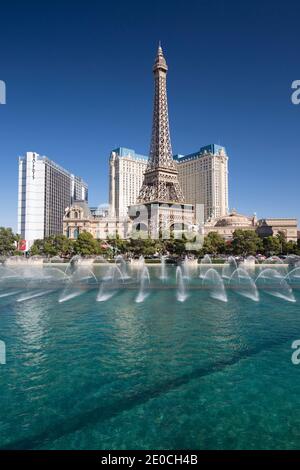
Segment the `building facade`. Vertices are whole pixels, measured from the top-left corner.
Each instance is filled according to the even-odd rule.
[[[225,148],[211,143],[210,145],[203,147],[197,152],[186,155],[175,155],[174,159],[178,162],[179,179],[186,202],[194,205],[201,204],[204,208],[204,220],[224,216],[228,213],[228,158]]]
[[[64,220],[64,234],[69,238],[76,239],[81,231],[86,231],[92,234],[95,238],[104,240],[113,237],[117,234],[122,238],[130,238],[135,223],[128,218],[121,220],[110,216],[107,212],[95,211],[88,207],[87,203],[83,202],[75,202],[71,207],[66,209]],[[292,241],[297,242],[298,228],[297,230],[298,219],[262,219],[258,220],[255,214],[251,216],[241,214],[233,210],[225,216],[213,218],[206,222],[204,226],[203,235],[207,235],[212,232],[218,233],[223,238],[227,241],[232,240],[235,230],[250,230],[257,233],[260,237],[273,236],[283,232],[287,241]]]
[[[27,152],[24,156],[19,158],[18,208],[18,231],[23,239],[25,239],[29,248],[34,240],[43,238],[51,235],[63,233],[63,218],[66,208],[78,199],[88,201],[88,185],[79,177],[75,176],[46,157],[33,152]]]
[[[109,193],[110,215],[114,217],[122,218],[127,216],[128,212],[128,207],[136,203],[143,181],[144,174],[147,165],[148,157],[142,155],[136,154],[134,150],[121,147],[112,151],[110,155],[109,166]]]
[[[231,212],[224,216],[209,219],[204,226],[205,236],[212,232],[216,232],[223,238],[226,240],[231,240],[233,236],[234,230],[249,230],[256,231],[258,222],[256,215],[250,216],[244,215],[239,213],[235,210],[232,210]]]
[[[181,186],[185,202],[192,204],[195,208],[198,203],[204,206],[204,217],[205,221],[211,218],[225,216],[228,212],[228,158],[225,148],[211,143],[210,145],[203,147],[197,152],[187,155],[176,155],[173,157],[177,165],[179,182]],[[143,182],[143,176],[147,167],[148,156],[136,154],[134,150],[122,148],[111,151],[109,163],[110,167],[109,182],[109,198],[112,216],[125,217],[128,213],[128,206],[136,204],[140,189]]]
[[[225,216],[213,218],[206,222],[204,226],[204,230],[205,236],[211,232],[216,232],[226,240],[231,240],[236,229],[237,230],[251,230],[256,232],[260,237],[275,236],[279,233],[282,233],[285,237],[286,241],[292,241],[297,242],[297,232],[298,220],[296,219],[273,218],[267,219],[262,219],[258,220],[255,214],[252,216],[243,215],[234,210]]]
[[[275,236],[280,233],[284,235],[286,240],[289,241],[297,242],[298,236],[298,228],[297,230],[298,221],[297,219],[287,218],[268,218],[259,220],[258,225],[257,232],[260,236],[264,237],[269,236]]]
[[[130,236],[132,229],[132,224],[129,218],[121,220],[118,218],[110,216],[107,212],[100,211],[89,208],[87,202],[83,201],[78,201],[66,208],[63,221],[63,231],[64,235],[71,239],[77,239],[80,233],[85,231],[92,234],[94,238],[104,240],[118,236],[124,239]]]

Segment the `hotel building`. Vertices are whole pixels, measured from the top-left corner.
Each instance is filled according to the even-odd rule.
[[[224,216],[228,213],[228,158],[225,148],[214,144],[202,147],[198,152],[186,155],[175,155],[174,159],[178,162],[179,179],[186,203],[191,203],[195,208],[197,203],[204,206],[204,221],[214,218]]]
[[[79,200],[88,201],[88,185],[79,177],[75,176],[46,157],[33,152],[28,152],[19,159],[18,209],[18,232],[27,243],[28,249],[35,239],[41,239],[51,235],[63,233],[63,218],[66,207],[70,206],[74,201]]]
[[[112,151],[110,157],[109,188],[109,200],[111,216],[121,219],[127,216],[128,210],[128,206],[135,204],[143,182],[144,173],[147,165],[148,157],[142,155],[136,154],[134,150],[121,147]]]
[[[177,164],[179,181],[183,194],[185,203],[192,204],[195,208],[196,204],[204,205],[204,213],[205,221],[211,218],[225,216],[228,212],[228,158],[225,148],[214,144],[203,147],[197,152],[187,155],[176,155],[173,157]],[[147,166],[148,157],[136,154],[134,150],[119,148],[112,151],[110,157],[109,199],[111,210],[111,215],[118,217],[125,217],[128,212],[128,206],[135,204],[139,194],[143,181],[143,176]]]
[[[146,225],[148,233],[156,235],[165,228],[175,230],[179,225],[183,230],[196,228],[206,235],[211,232],[216,232],[230,242],[236,229],[256,231],[263,236],[283,232],[288,240],[297,240],[297,219],[273,219],[257,220],[256,215],[246,216],[234,210],[229,213],[228,208],[228,158],[225,148],[219,145],[210,144],[191,154],[173,156],[171,144],[168,113],[166,77],[168,68],[160,43],[153,68],[154,78],[154,107],[152,133],[149,157],[136,154],[134,150],[121,147],[114,150],[110,153],[109,186],[109,212],[100,212],[96,209],[89,209],[86,203],[76,203],[66,208],[64,220],[64,232],[70,239],[76,239],[81,231],[88,231],[95,237],[100,239],[117,234],[122,238],[130,237],[134,230],[140,230],[142,225]],[[197,222],[195,211],[197,205],[201,205],[205,223],[203,229]],[[142,212],[146,209],[146,214]]]

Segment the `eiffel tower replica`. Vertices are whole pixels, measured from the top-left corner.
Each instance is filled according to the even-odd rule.
[[[146,224],[151,233],[161,230],[180,225],[192,224],[194,219],[193,214],[193,206],[190,204],[184,204],[184,198],[179,182],[177,164],[173,159],[169,127],[166,79],[168,68],[162,49],[160,42],[159,44],[157,54],[153,68],[154,78],[154,100],[152,133],[149,158],[142,186],[137,201],[137,203],[147,208],[148,220]],[[138,205],[130,207],[129,213],[132,213],[132,209],[138,210]]]
[[[170,136],[167,98],[166,77],[168,68],[160,43],[153,69],[155,85],[152,133],[149,159],[146,171],[144,175],[144,181],[139,195],[138,202],[143,203],[155,202],[172,203],[183,203],[184,199],[178,179],[177,163],[173,160]]]

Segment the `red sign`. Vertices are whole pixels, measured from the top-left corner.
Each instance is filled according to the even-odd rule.
[[[20,240],[19,243],[19,250],[22,251],[26,251],[27,247],[27,245],[26,240]]]
[[[100,245],[102,249],[108,249],[112,247],[108,244],[108,243],[104,242]]]

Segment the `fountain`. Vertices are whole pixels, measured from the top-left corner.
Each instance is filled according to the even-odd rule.
[[[300,256],[296,255],[288,255],[286,258],[285,263],[288,264],[288,265],[291,270],[296,268],[299,267],[300,267]]]
[[[13,266],[18,265],[25,264],[26,262],[25,258],[20,256],[10,256],[6,258],[3,264],[6,267],[13,265]]]
[[[22,292],[22,290],[13,290],[8,292],[2,293],[0,294],[0,298],[4,298],[17,295],[18,294]]]
[[[270,256],[270,257],[265,260],[264,260],[262,264],[266,265],[275,264],[283,264],[283,260],[281,259],[277,256]]]
[[[285,277],[285,279],[289,281],[289,282],[296,283],[299,285],[300,285],[300,267],[296,267],[288,273]]]
[[[61,303],[74,298],[94,289],[98,288],[97,301],[102,302],[112,298],[117,292],[126,288],[137,289],[135,301],[139,303],[144,301],[149,294],[150,284],[150,269],[146,267],[144,257],[140,257],[136,265],[138,269],[137,277],[128,275],[126,261],[121,257],[117,257],[115,264],[106,264],[104,270],[99,270],[98,278],[90,267],[82,263],[80,256],[74,256],[65,271],[63,266],[47,264],[19,262],[13,263],[4,263],[0,265],[0,300],[7,298],[11,302],[20,302],[57,293],[59,303]],[[201,281],[191,280],[190,288],[207,290],[211,298],[224,302],[228,300],[226,288],[242,296],[258,302],[260,298],[260,290],[276,297],[292,302],[296,302],[293,289],[300,289],[300,266],[293,268],[287,274],[280,271],[283,261],[272,258],[274,266],[264,267],[255,280],[249,271],[243,267],[235,268],[237,262],[231,256],[223,267],[222,272],[213,268],[210,257],[206,255],[201,262],[200,271]],[[176,279],[176,284],[166,284],[168,277],[165,257],[162,257],[159,280],[156,280],[158,289],[176,289],[176,297],[179,302],[183,302],[188,298],[187,283],[191,278],[189,259],[185,258],[184,262],[173,271]],[[173,277],[170,269],[169,280]],[[250,258],[249,262],[254,264],[254,260]],[[105,262],[101,257],[98,261]],[[294,266],[290,262],[288,266]]]
[[[103,277],[96,300],[99,302],[103,302],[113,297],[124,282],[124,278],[121,270],[118,265],[114,264],[116,265],[110,267],[108,274],[104,277]]]
[[[257,260],[254,256],[250,255],[244,260],[241,266],[249,272],[255,271],[256,263],[257,265]]]
[[[0,299],[13,296],[23,292],[26,287],[26,283],[24,277],[21,272],[17,268],[13,269],[9,267],[5,264],[0,266]]]
[[[162,255],[161,258],[161,271],[159,279],[160,278],[164,283],[168,278],[168,277],[166,269],[166,256]]]
[[[24,294],[20,297],[16,299],[16,302],[23,302],[29,300],[46,295],[48,295],[56,291],[54,290],[56,289],[46,289],[48,290],[40,291],[30,291],[26,294],[24,296]]]
[[[209,293],[212,298],[225,302],[228,300],[226,291],[225,290],[224,282],[219,274],[215,269],[211,268],[206,272],[202,282],[203,287],[209,290]]]
[[[81,259],[80,264],[83,265],[92,267],[91,266],[93,265],[94,261],[94,257],[84,257],[82,258]]]
[[[189,280],[190,278],[190,271],[189,260],[187,256],[186,255],[182,264],[182,268],[183,276],[185,280]]]
[[[200,272],[199,277],[203,279],[204,278],[207,271],[211,268],[212,262],[210,255],[206,254],[201,260],[200,265]]]
[[[263,270],[267,269],[267,268],[276,270],[280,273],[285,276],[288,272],[288,265],[284,263],[284,261],[277,256],[272,256],[263,261],[264,262],[260,265],[260,269]]]
[[[145,267],[145,260],[143,256],[141,255],[139,258],[137,265],[137,280],[139,281],[141,278],[143,271]]]
[[[122,274],[122,276],[123,280],[128,279],[130,279],[130,276],[128,275],[126,262],[123,257],[122,255],[118,255],[115,259],[115,263],[117,267],[118,266]]]
[[[81,258],[80,255],[76,255],[72,257],[65,270],[66,275],[71,275],[76,269],[80,263],[81,262]]]
[[[8,267],[5,265],[1,265],[0,268],[0,282],[7,279],[16,277],[18,275],[16,270]]]
[[[145,263],[145,260],[143,255],[140,255],[139,260],[139,265],[142,267],[144,267]]]
[[[268,268],[262,271],[258,276],[256,280],[256,285],[265,292],[270,295],[283,299],[287,301],[294,302],[296,301],[292,289],[288,284],[286,280],[277,270]]]
[[[59,298],[60,303],[74,298],[84,293],[88,289],[98,284],[98,280],[92,270],[87,266],[82,265],[77,261],[73,267],[73,272],[68,276],[65,288]]]
[[[0,298],[4,298],[16,295],[22,292],[26,285],[24,279],[18,275],[17,271],[2,264],[0,267]]]
[[[177,292],[176,297],[177,295],[177,300],[180,302],[184,302],[187,298],[188,296],[186,292],[186,288],[182,271],[182,269],[179,265],[176,269],[176,276]]]
[[[121,271],[119,267],[116,265],[112,265],[114,266],[110,266],[106,274],[103,276],[102,281],[109,281],[114,279],[121,278],[123,281],[123,276]]]
[[[93,261],[94,264],[107,264],[107,261],[103,256],[99,255],[95,257]]]
[[[259,295],[257,287],[254,281],[246,270],[242,268],[237,268],[232,275],[229,282],[230,287],[238,294],[245,297],[257,302],[259,301]]]
[[[231,277],[233,273],[237,268],[237,263],[234,257],[232,256],[231,255],[225,263],[222,269],[222,277],[229,280]]]
[[[57,268],[51,267],[46,267],[34,274],[36,275],[27,281],[26,286],[27,294],[17,299],[18,303],[35,297],[39,297],[44,295],[49,294],[61,288],[69,279],[65,272]]]
[[[50,258],[50,263],[57,264],[64,263],[64,259],[59,256],[54,256]]]
[[[149,288],[150,282],[150,277],[148,267],[144,266],[141,273],[140,278],[140,287],[139,292],[135,300],[136,303],[140,303],[142,302],[148,297],[149,293],[147,290]]]

